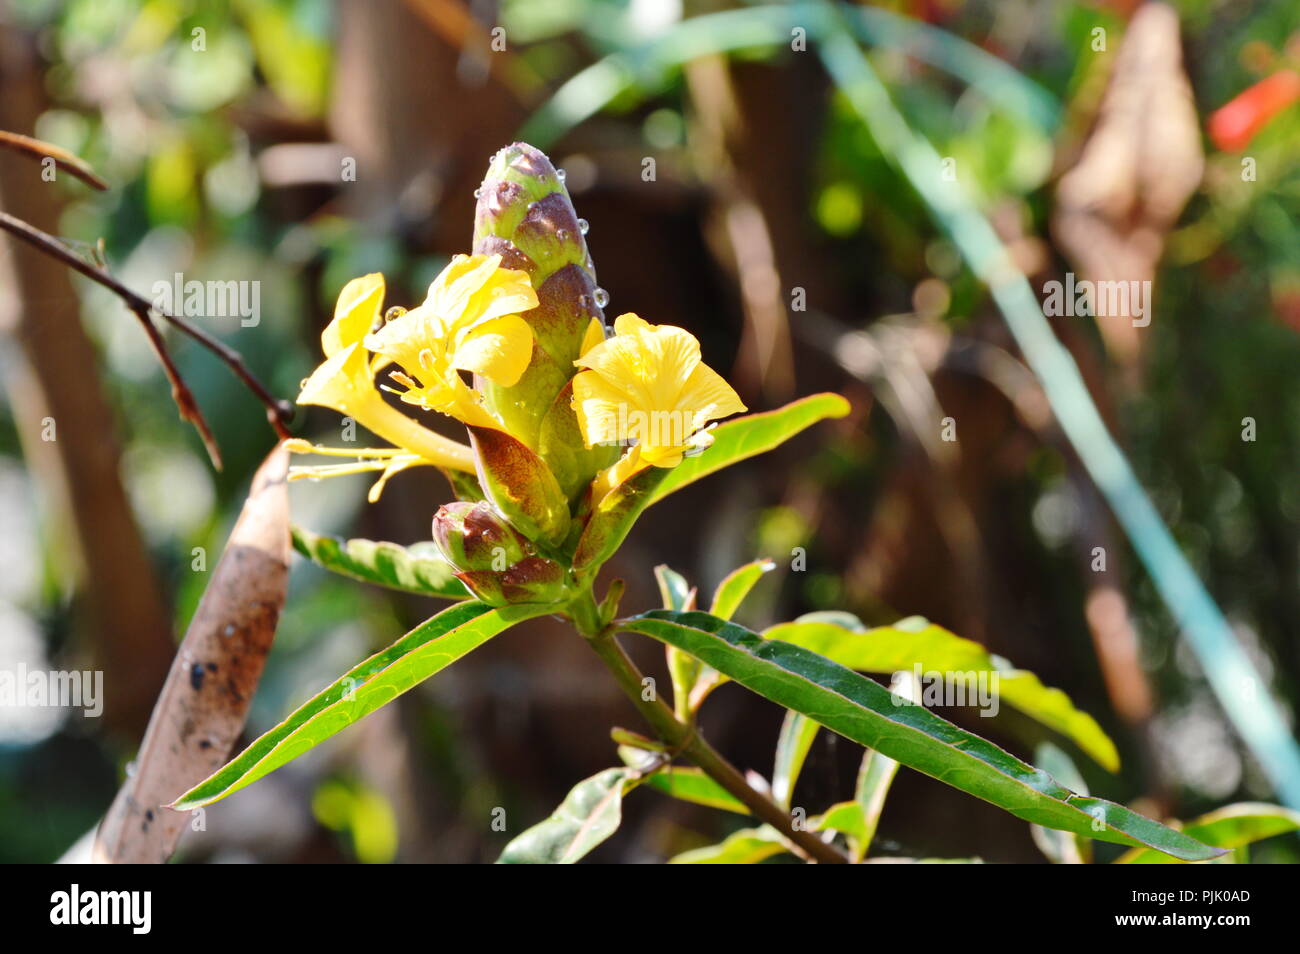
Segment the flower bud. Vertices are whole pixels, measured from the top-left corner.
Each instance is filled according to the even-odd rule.
[[[496,514],[487,502],[455,502],[441,506],[433,520],[433,540],[441,554],[455,569],[457,577],[480,599],[490,604],[556,602],[565,596],[565,571],[558,563],[537,554],[533,545]]]
[[[576,370],[574,366],[594,320],[603,329],[602,292],[598,287],[584,236],[585,224],[578,219],[560,174],[542,152],[524,143],[514,143],[495,154],[481,188],[476,215],[474,251],[480,254],[501,254],[503,267],[526,271],[538,296],[539,306],[521,315],[534,332],[533,356],[521,379],[510,388],[479,381],[487,405],[503,423],[508,432],[548,461],[567,493],[576,492],[599,469],[611,463],[603,449],[596,456],[567,457],[559,467],[542,443],[543,423],[548,414],[570,415],[569,400],[556,401]]]

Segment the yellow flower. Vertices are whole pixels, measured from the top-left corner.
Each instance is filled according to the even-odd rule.
[[[332,474],[384,467],[391,472],[398,461],[404,467],[418,463],[474,472],[473,454],[467,446],[431,431],[386,403],[374,383],[374,368],[362,340],[379,318],[385,291],[383,275],[373,274],[349,282],[340,294],[333,319],[320,337],[326,359],[303,385],[297,403],[324,406],[339,411],[407,453],[400,456],[389,450],[339,450],[334,456],[377,458],[377,463],[355,465],[351,470],[333,469]],[[303,467],[296,476],[328,476]]]
[[[737,395],[722,377],[702,362],[699,341],[685,330],[669,325],[651,325],[634,314],[624,314],[615,321],[615,336],[595,344],[574,363],[582,369],[573,380],[573,404],[585,445],[613,443],[636,446],[614,467],[623,478],[646,465],[675,467],[687,453],[698,453],[712,443],[706,427],[709,422],[747,410]]]
[[[464,381],[461,372],[475,373],[505,388],[515,384],[531,361],[533,333],[519,313],[535,308],[539,302],[526,273],[500,267],[501,256],[456,256],[435,280],[423,304],[399,316],[365,338],[365,346],[377,354],[377,366],[393,363],[399,366],[389,376],[406,390],[400,392],[402,401],[445,413],[469,425],[502,427],[481,403],[481,396]]]

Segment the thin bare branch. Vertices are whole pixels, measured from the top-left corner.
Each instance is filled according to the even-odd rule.
[[[105,191],[109,188],[107,183],[93,172],[89,165],[80,158],[58,146],[17,133],[0,130],[0,146],[39,159],[49,158],[54,160],[56,167],[69,173],[97,190]]]
[[[0,210],[0,227],[111,291],[139,318],[163,364],[182,418],[191,421],[198,430],[216,467],[220,468],[220,458],[211,434],[192,394],[179,376],[165,349],[164,343],[152,319],[155,315],[195,340],[222,360],[253,393],[266,408],[269,422],[281,439],[291,437],[286,424],[292,416],[291,405],[274,397],[249,370],[238,353],[210,335],[179,318],[154,307],[152,303],[125,286],[104,269],[81,258],[56,238]]]

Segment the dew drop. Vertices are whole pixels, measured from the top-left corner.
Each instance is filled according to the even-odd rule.
[[[597,307],[604,308],[609,302],[609,294],[603,288],[597,287],[594,292],[594,300]]]
[[[125,768],[126,777],[130,778],[135,776],[137,772],[137,764],[135,760],[128,762]]]
[[[588,232],[590,227],[589,222],[585,219],[579,218],[577,222],[580,232],[585,236]]]
[[[556,236],[562,241],[566,241],[569,235],[568,230],[560,228],[562,229],[557,229]]]
[[[474,190],[473,197],[477,199],[481,198],[483,190],[480,186]]]
[[[386,310],[383,317],[384,323],[387,323],[401,317],[408,312],[406,308],[399,306],[393,306]]]
[[[557,177],[561,183],[565,182],[567,174],[563,168],[557,168],[556,173]]]

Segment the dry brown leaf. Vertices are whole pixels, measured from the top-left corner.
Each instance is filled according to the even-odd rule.
[[[151,718],[135,766],[108,811],[97,836],[93,860],[105,863],[163,863],[170,857],[191,817],[163,808],[225,763],[243,727],[286,598],[290,541],[287,483],[288,453],[282,442],[270,453],[253,478],[251,491],[178,651]]]
[[[1151,281],[1167,234],[1201,180],[1204,164],[1199,124],[1191,88],[1183,69],[1177,13],[1166,4],[1148,3],[1138,9],[1125,33],[1096,123],[1075,166],[1059,180],[1053,230],[1058,242],[1086,281]],[[1101,319],[1101,330],[1113,355],[1123,363],[1137,355],[1137,329],[1122,317]]]

